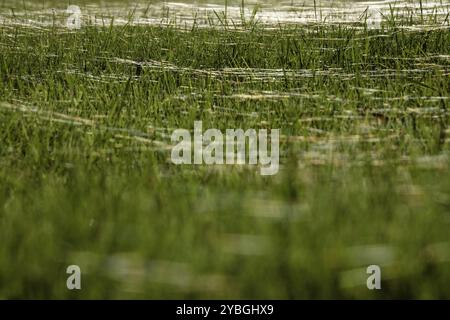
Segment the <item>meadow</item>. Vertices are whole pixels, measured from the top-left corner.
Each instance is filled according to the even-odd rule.
[[[269,3],[219,3],[210,9],[183,6],[157,2],[135,2],[57,1],[4,1],[0,1],[0,299],[131,299],[217,298],[278,299],[411,299],[450,298],[450,130],[449,126],[450,50],[449,1],[402,1],[385,4],[376,22],[370,22],[369,10],[349,14],[353,19],[329,18],[334,9],[320,1],[288,2],[282,12],[271,14]],[[192,129],[196,120],[202,120],[204,128],[280,129],[280,170],[275,176],[261,176],[257,165],[174,165],[170,160],[171,132],[178,128]],[[68,4],[79,5],[83,14],[82,29],[70,30],[65,26]],[[379,264],[382,271],[382,290],[366,289],[366,267]],[[82,290],[66,289],[67,265],[79,265],[82,271]],[[274,21],[273,17],[286,17],[286,21]]]

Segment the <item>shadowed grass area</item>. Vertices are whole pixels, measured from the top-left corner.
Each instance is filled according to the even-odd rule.
[[[36,28],[5,25],[0,26],[0,298],[413,298],[449,298],[450,264],[450,196],[448,107],[450,34],[448,24],[435,29],[408,29],[409,21],[387,19],[380,30],[367,29],[362,25],[304,25],[270,28],[254,23],[238,28],[189,28],[127,25],[104,27],[86,26],[72,33],[57,27]],[[170,162],[170,136],[174,128],[192,129],[195,120],[202,120],[205,128],[281,128],[281,165],[279,174],[263,178],[255,166],[176,166]],[[67,265],[78,264],[82,271],[82,291],[72,292],[66,289]],[[366,268],[373,263],[382,267],[382,291],[368,291]]]

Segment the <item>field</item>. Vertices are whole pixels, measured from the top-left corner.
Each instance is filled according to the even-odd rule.
[[[240,298],[261,299],[336,299],[450,298],[450,187],[449,154],[450,22],[448,1],[397,1],[382,6],[375,20],[359,1],[354,5],[362,9],[347,19],[329,16],[334,9],[352,5],[347,1],[325,6],[324,1],[290,2],[271,15],[269,3],[218,2],[211,8],[201,2],[191,6],[181,4],[79,1],[0,1],[0,299],[109,299]],[[257,165],[176,165],[171,162],[171,133],[178,128],[192,129],[196,120],[202,120],[204,128],[280,129],[280,171],[274,176],[262,176]],[[77,264],[82,270],[82,290],[66,289],[66,267]],[[80,30],[65,27],[67,5],[79,5],[84,18]],[[367,290],[367,266],[378,265],[382,271],[382,290]]]

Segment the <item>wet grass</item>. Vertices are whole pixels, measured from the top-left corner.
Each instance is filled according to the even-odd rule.
[[[3,24],[0,28],[0,298],[450,298],[450,251],[449,96],[450,34],[447,22],[423,21],[427,28],[393,17],[384,19],[381,29],[367,29],[363,23],[337,24],[278,25],[270,28],[257,23],[211,28],[148,25],[90,26],[71,32],[57,26],[27,26]],[[277,175],[263,178],[253,166],[174,166],[170,161],[170,134],[174,128],[193,128],[194,120],[203,120],[203,128],[281,128],[281,169]],[[72,292],[66,289],[66,266],[77,263],[82,269],[82,291]],[[366,268],[373,263],[382,266],[382,291],[369,291],[366,287]]]

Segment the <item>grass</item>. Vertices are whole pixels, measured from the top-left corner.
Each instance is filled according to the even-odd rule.
[[[72,33],[53,25],[41,28],[4,24],[0,28],[0,298],[316,298],[450,298],[450,235],[449,110],[449,65],[450,31],[445,23],[438,28],[409,28],[411,21],[393,16],[385,18],[382,29],[372,30],[361,24],[322,24],[265,26],[255,21],[240,27],[227,22],[226,27],[205,28],[176,26],[86,26]],[[278,175],[263,178],[253,166],[177,166],[170,163],[170,134],[174,128],[193,128],[194,120],[203,120],[203,128],[281,128],[281,167]],[[66,290],[66,266],[77,263],[82,269],[82,291]],[[366,268],[373,263],[382,266],[382,291],[366,289]]]

